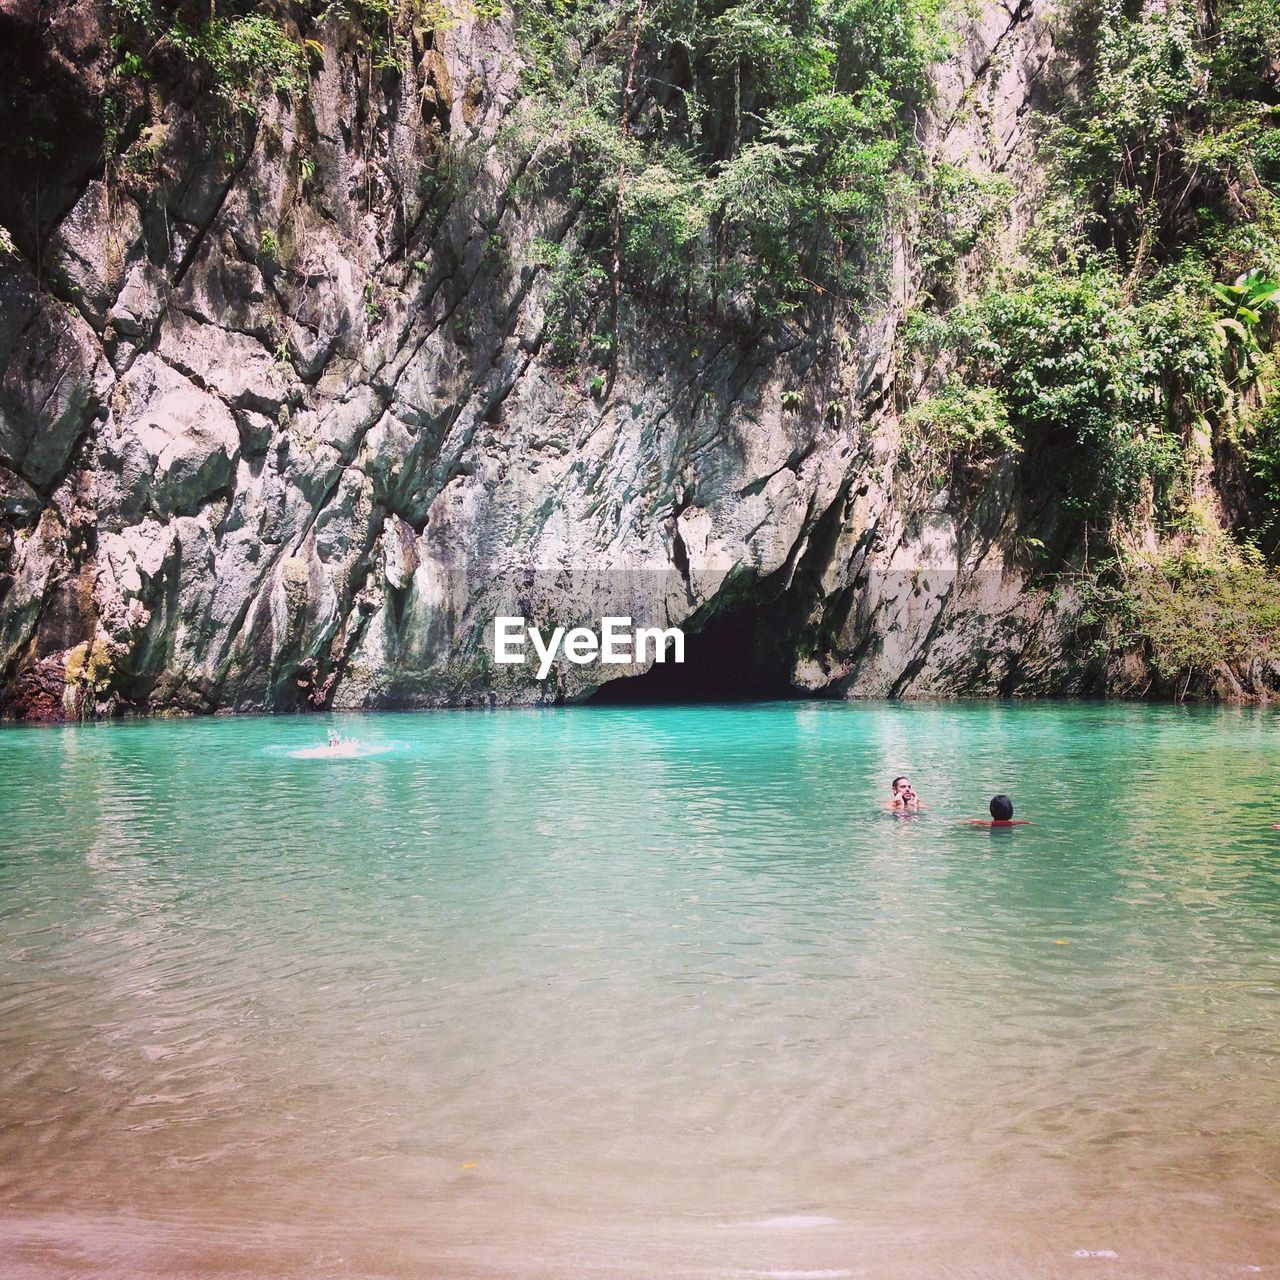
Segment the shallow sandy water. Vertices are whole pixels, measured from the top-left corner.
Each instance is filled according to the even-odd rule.
[[[1279,1271],[1280,833],[1274,830],[1280,721],[1268,713],[1092,705],[778,705],[347,717],[335,720],[356,758],[297,757],[324,742],[326,719],[248,719],[0,731],[0,1276],[793,1277],[1245,1276]],[[1036,825],[999,834],[962,827],[998,788]],[[932,807],[908,822],[879,812],[889,777],[908,770]]]

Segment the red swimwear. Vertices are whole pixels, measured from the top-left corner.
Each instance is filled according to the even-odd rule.
[[[975,819],[968,821],[968,825],[974,825],[986,827],[1010,827],[1018,825],[1031,825],[1030,820],[983,820]]]

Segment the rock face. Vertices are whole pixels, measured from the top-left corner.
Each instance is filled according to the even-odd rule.
[[[305,102],[268,101],[239,137],[214,141],[176,97],[131,145],[132,170],[105,175],[74,147],[49,168],[50,202],[7,206],[14,247],[0,265],[0,701],[10,713],[50,716],[118,711],[378,707],[575,699],[639,669],[561,666],[550,680],[491,661],[492,618],[512,612],[549,626],[593,622],[608,612],[687,628],[701,644],[685,675],[692,686],[731,662],[745,685],[848,696],[1084,691],[1099,674],[1078,658],[1070,600],[1030,587],[1015,532],[1055,525],[1055,512],[1029,510],[1012,473],[995,469],[939,495],[898,471],[897,346],[918,269],[904,228],[888,298],[857,330],[802,319],[788,341],[706,340],[622,302],[616,365],[607,389],[556,366],[547,353],[547,281],[530,244],[573,234],[564,203],[520,198],[512,179],[529,157],[509,142],[520,113],[517,58],[508,24],[475,20],[413,36],[413,57],[398,75],[374,74],[335,18],[316,47]],[[1024,123],[1031,85],[1053,50],[1045,6],[1026,0],[1014,11],[983,4],[959,53],[940,72],[927,145],[936,156],[979,173],[1011,175],[1023,201],[1035,198]],[[0,29],[42,58],[65,107],[51,127],[66,133],[106,74],[103,6],[1,0]],[[80,88],[59,87],[73,66],[85,67]]]

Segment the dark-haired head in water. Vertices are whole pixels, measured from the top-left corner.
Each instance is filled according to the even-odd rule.
[[[1013,819],[1014,805],[1008,796],[1000,794],[993,797],[989,805],[989,811],[991,815],[991,821],[976,819],[970,821],[970,825],[975,825],[987,827],[1008,827],[1016,825],[1031,825],[1025,821]]]

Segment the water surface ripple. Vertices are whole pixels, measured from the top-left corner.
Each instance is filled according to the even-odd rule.
[[[1280,1274],[1280,830],[1275,713],[1097,705],[784,704],[191,721],[0,731],[0,1274],[6,1277],[680,1277],[1205,1277]],[[1003,833],[962,827],[1000,789],[1036,824]],[[907,821],[879,809],[893,775],[908,772],[931,807]],[[360,749],[317,754],[330,723]]]

